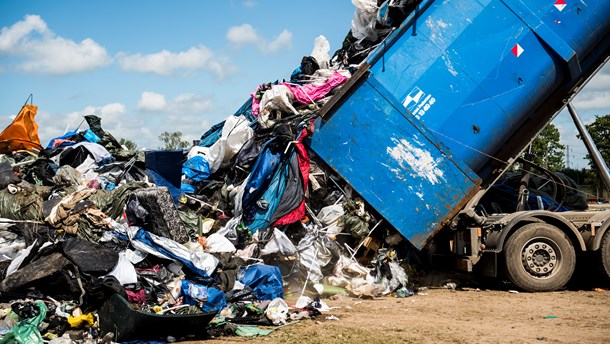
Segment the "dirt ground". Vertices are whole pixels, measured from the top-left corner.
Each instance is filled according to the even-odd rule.
[[[442,285],[448,276],[437,275],[424,282],[429,288],[411,297],[401,298],[390,296],[373,299],[360,299],[347,296],[323,300],[333,309],[312,320],[303,320],[274,330],[269,336],[252,338],[225,337],[190,343],[257,343],[280,344],[297,343],[322,344],[355,343],[359,344],[372,343],[388,344],[397,343],[610,343],[610,285],[595,276],[593,271],[577,269],[577,273],[565,291],[542,293],[515,292],[510,285],[496,282],[489,286],[462,281],[464,286],[458,280],[458,290],[453,290],[435,287]],[[287,297],[286,301],[290,306],[295,303],[297,297]]]
[[[255,338],[225,337],[204,341],[208,343],[309,343],[313,344],[352,343],[575,343],[601,343],[610,341],[610,291],[602,289],[583,291],[565,291],[545,293],[516,293],[510,290],[484,290],[467,288],[467,290],[429,289],[407,298],[386,297],[366,300],[342,296],[335,300],[325,299],[328,306],[336,308],[319,316],[314,320],[305,320],[279,328],[268,336]],[[339,320],[327,319],[332,315]]]
[[[274,330],[269,336],[252,338],[234,337],[223,337],[190,343],[256,343],[281,344],[295,343],[324,344],[354,343],[358,344],[373,343],[385,344],[404,343],[610,343],[610,283],[601,278],[597,270],[579,268],[565,290],[555,292],[539,293],[519,292],[509,283],[500,279],[478,280],[467,275],[439,273],[427,275],[420,278],[418,285],[423,285],[415,295],[405,298],[398,298],[393,295],[372,299],[363,299],[347,296],[338,296],[322,299],[332,309],[311,320],[304,320],[278,328],[266,327]],[[295,305],[298,295],[286,296],[287,305]],[[456,290],[441,288],[449,282],[456,282]]]

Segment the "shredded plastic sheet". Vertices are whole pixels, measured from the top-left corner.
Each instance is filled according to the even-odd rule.
[[[236,328],[235,333],[237,335],[243,337],[249,337],[266,336],[273,332],[273,330],[262,329],[258,327],[252,326],[247,326],[241,325]]]
[[[282,276],[278,267],[269,265],[259,264],[249,266],[243,277],[239,279],[240,282],[252,288],[257,299],[260,300],[271,300],[277,298],[283,298],[284,294]]]
[[[13,260],[14,258],[18,256],[21,250],[25,249],[26,245],[25,240],[21,237],[14,233],[4,230],[0,229],[0,262]]]
[[[378,9],[376,0],[352,0],[352,4],[357,7],[352,19],[352,25],[351,30],[353,37],[358,40],[367,39],[370,41],[377,41],[378,35],[374,27]]]
[[[200,306],[203,311],[208,312],[214,311],[219,312],[227,306],[224,293],[219,289],[198,284],[188,280],[183,280],[181,284],[181,293],[185,298],[185,303]]]
[[[92,313],[86,313],[88,314],[84,314],[77,316],[69,316],[67,320],[71,327],[74,328],[86,328],[91,327],[94,325],[95,321],[94,317]]]

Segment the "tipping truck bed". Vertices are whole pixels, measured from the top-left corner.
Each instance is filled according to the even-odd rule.
[[[439,1],[423,1],[398,29],[386,38],[366,60],[347,84],[322,110],[322,120],[310,143],[311,148],[419,250],[461,210],[479,189],[487,187],[507,165],[553,117],[578,90],[580,86],[610,54],[610,1],[549,1],[492,0],[470,1],[449,0]]]

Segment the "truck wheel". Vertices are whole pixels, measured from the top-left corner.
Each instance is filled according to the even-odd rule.
[[[505,245],[505,251],[506,270],[508,277],[514,285],[522,289],[533,292],[552,291],[562,288],[570,279],[575,269],[576,257],[574,248],[567,235],[554,226],[544,223],[531,223],[516,230],[508,239]]]
[[[610,230],[608,230],[604,233],[598,253],[600,258],[601,268],[607,281],[610,281]]]

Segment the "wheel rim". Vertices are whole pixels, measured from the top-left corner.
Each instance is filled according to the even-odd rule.
[[[537,238],[533,238],[527,242],[526,242],[521,251],[522,265],[526,272],[531,276],[538,279],[542,279],[551,277],[560,269],[561,261],[561,252],[556,242],[548,238],[539,237]]]

